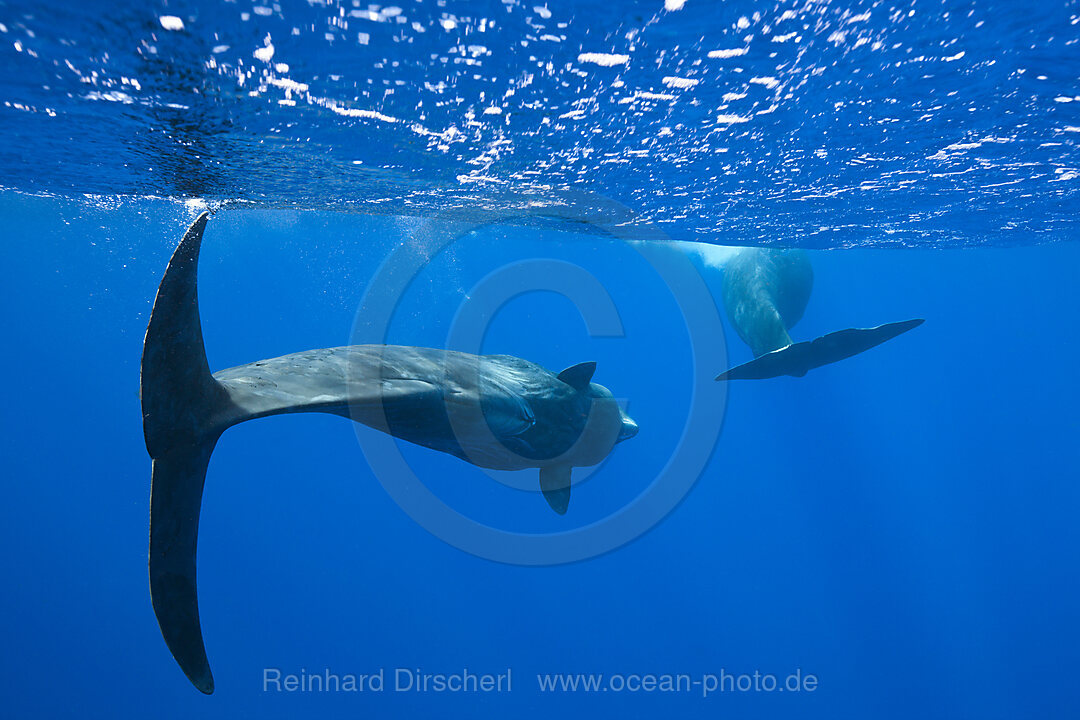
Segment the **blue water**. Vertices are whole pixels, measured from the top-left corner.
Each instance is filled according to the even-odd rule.
[[[237,3],[0,3],[0,201],[5,400],[2,428],[6,502],[0,503],[4,717],[725,717],[1073,717],[1080,708],[1080,579],[1076,333],[1080,155],[1080,2],[884,2],[648,3]],[[151,605],[146,571],[150,475],[138,400],[142,341],[161,274],[179,237],[201,209],[210,209],[198,290],[209,363],[214,370],[297,351],[373,340],[359,310],[403,257],[421,269],[388,306],[387,342],[517,355],[554,370],[595,359],[596,379],[623,400],[642,430],[575,488],[569,514],[557,517],[528,485],[536,471],[493,477],[448,455],[400,444],[406,463],[444,505],[488,527],[543,537],[598,526],[643,503],[687,436],[708,458],[656,524],[578,563],[531,566],[487,559],[513,550],[509,540],[467,552],[440,526],[403,510],[400,479],[371,460],[377,432],[313,413],[243,423],[222,436],[208,471],[200,528],[198,577],[202,628],[217,687],[210,698],[193,689],[164,646]],[[815,290],[794,339],[921,316],[926,324],[863,355],[792,378],[718,385],[701,380],[752,357],[729,325],[703,333],[722,314],[720,269],[659,241],[810,248]],[[512,674],[509,692],[395,692],[395,671]],[[585,309],[557,292],[573,267],[597,279],[618,312],[620,333],[590,333]],[[382,692],[281,692],[264,680],[273,672],[386,676]],[[704,690],[704,679],[755,674],[816,680],[799,691]],[[543,691],[538,675],[600,675],[604,691]],[[674,692],[627,689],[640,676],[683,676],[699,684]],[[473,312],[485,333],[473,344],[453,334]],[[506,273],[523,267],[534,291],[516,295]],[[485,305],[483,287],[505,293],[505,305]],[[707,423],[685,428],[704,398]]]

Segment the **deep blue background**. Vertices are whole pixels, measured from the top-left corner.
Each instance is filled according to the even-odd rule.
[[[1078,244],[971,250],[827,251],[813,254],[816,290],[795,338],[921,315],[926,325],[863,356],[795,378],[732,385],[723,434],[711,463],[687,499],[652,532],[611,554],[571,566],[523,569],[476,559],[434,539],[395,507],[365,463],[350,422],[314,415],[271,418],[230,429],[217,448],[208,474],[200,538],[199,578],[203,627],[218,689],[209,699],[190,687],[163,644],[150,605],[146,569],[149,473],[138,408],[138,360],[151,300],[170,252],[192,213],[178,204],[153,200],[95,204],[0,194],[5,240],[0,245],[0,301],[5,309],[3,448],[5,499],[0,505],[4,710],[8,717],[447,717],[654,716],[763,717],[1068,717],[1080,708],[1077,555],[1078,384],[1075,373]],[[597,358],[597,379],[625,398],[643,430],[576,494],[568,522],[602,515],[640,490],[677,435],[688,398],[686,332],[670,295],[624,247],[598,239],[490,231],[431,269],[431,283],[403,303],[394,341],[436,345],[468,286],[502,263],[536,254],[575,261],[602,278],[622,312],[627,338],[590,340],[570,304],[543,292],[516,299],[495,320],[484,350],[518,354],[553,368]],[[344,214],[226,210],[213,217],[206,236],[200,290],[207,348],[214,369],[307,348],[346,344],[366,281],[411,222]],[[512,694],[263,694],[263,667],[361,673],[397,667],[515,673]],[[813,694],[539,694],[536,673],[715,673],[814,673],[820,686]],[[560,522],[536,495],[507,490],[460,461],[412,448],[407,455],[448,503],[512,527],[551,530]],[[750,355],[729,331],[732,363]]]

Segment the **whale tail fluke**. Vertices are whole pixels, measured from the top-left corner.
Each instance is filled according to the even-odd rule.
[[[144,434],[152,465],[149,571],[152,601],[162,634],[173,656],[194,685],[202,692],[212,694],[214,685],[202,639],[196,591],[196,544],[203,485],[210,456],[227,423],[220,422],[229,407],[228,393],[211,375],[205,355],[197,299],[197,264],[202,237],[208,215],[204,212],[190,227],[171,258],[155,300],[144,343],[140,378]]]
[[[206,694],[213,694],[214,683],[204,645],[199,615],[196,582],[196,549],[199,517],[205,472],[217,438],[206,442],[179,445],[164,455],[153,459],[151,502],[151,527],[149,568],[152,604],[166,645],[181,668],[197,689]]]
[[[721,381],[748,379],[764,379],[786,375],[801,377],[812,369],[856,355],[883,343],[922,324],[924,319],[913,319],[869,328],[850,328],[830,333],[810,341],[795,343],[764,354],[749,362],[733,368],[717,376],[714,380]]]

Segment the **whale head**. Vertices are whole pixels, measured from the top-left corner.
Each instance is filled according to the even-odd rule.
[[[578,417],[585,421],[578,426],[579,434],[576,441],[565,457],[573,466],[590,466],[601,462],[613,449],[615,445],[636,435],[639,426],[629,417],[606,387],[591,381],[596,366],[595,362],[585,362],[567,368],[556,377],[571,386],[581,400],[577,407]]]
[[[602,385],[590,382],[586,393],[592,400],[594,404],[600,403],[604,410],[600,415],[607,420],[614,421],[615,417],[611,410],[617,411],[618,431],[615,437],[615,444],[620,443],[637,435],[639,428],[638,424],[630,417],[614,398],[610,390]]]
[[[617,444],[636,435],[639,427],[626,413],[607,388],[591,381],[596,366],[596,362],[584,362],[567,368],[557,375],[557,379],[572,388],[573,393],[565,402],[567,425],[575,431],[576,438],[571,447],[556,458],[540,467],[540,486],[545,498],[552,509],[560,515],[566,514],[570,498],[572,468],[596,465],[605,459]]]

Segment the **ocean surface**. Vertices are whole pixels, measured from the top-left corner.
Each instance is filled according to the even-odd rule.
[[[875,1],[424,2],[0,2],[0,301],[4,308],[1,542],[2,717],[625,718],[1070,718],[1080,712],[1080,484],[1080,383],[1077,379],[1080,233],[1080,2]],[[210,211],[198,277],[202,330],[212,371],[313,348],[380,342],[519,356],[556,372],[586,360],[641,428],[595,468],[577,468],[569,513],[555,515],[537,490],[536,470],[494,473],[326,414],[290,414],[239,424],[221,437],[207,472],[199,534],[199,614],[217,690],[209,697],[194,689],[168,651],[154,615],[147,576],[150,470],[140,411],[140,354],[156,291],[176,243],[201,211]],[[726,317],[720,293],[730,245],[806,249],[814,270],[813,294],[792,339],[920,317],[926,324],[864,354],[793,377],[716,384],[711,377],[753,357]]]

